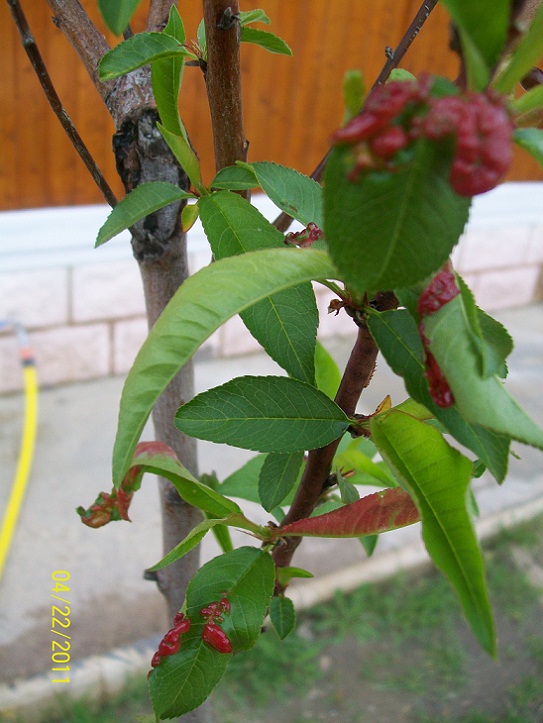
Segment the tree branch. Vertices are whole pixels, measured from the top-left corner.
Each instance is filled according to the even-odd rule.
[[[53,21],[64,33],[76,51],[104,102],[115,86],[115,81],[101,82],[98,75],[98,67],[101,57],[110,49],[104,37],[95,26],[78,0],[46,0],[54,15]]]
[[[397,66],[420,31],[430,14],[437,4],[438,0],[424,0],[415,17],[400,41],[396,49],[387,56],[387,60],[381,71],[372,86],[372,89],[386,81],[390,75],[391,71]],[[287,214],[283,212],[274,220],[273,225],[282,232],[286,232],[290,226],[293,219]],[[330,152],[329,150],[318,164],[312,173],[311,178],[319,182],[323,174]]]
[[[345,370],[335,401],[347,415],[352,416],[355,412],[357,403],[363,390],[370,382],[375,366],[378,348],[365,324],[358,328],[358,335]],[[337,439],[326,446],[309,452],[305,469],[294,500],[281,525],[282,526],[307,517],[312,513],[323,491],[325,482],[329,474],[332,461],[341,439]],[[289,538],[275,548],[273,555],[277,566],[288,566],[301,538]]]
[[[97,165],[95,161],[65,110],[56,91],[31,31],[26,18],[18,0],[7,0],[16,26],[21,36],[23,45],[51,107],[76,150],[108,204],[112,207],[116,205],[117,201],[116,197]]]
[[[177,4],[175,0],[151,0],[149,8],[146,26],[146,32],[161,32],[167,24],[171,7]]]
[[[212,123],[216,166],[217,171],[226,166],[231,165],[237,160],[247,160],[247,144],[243,129],[240,61],[240,44],[239,5],[237,0],[203,0],[204,19],[207,45],[207,58],[206,85]]]

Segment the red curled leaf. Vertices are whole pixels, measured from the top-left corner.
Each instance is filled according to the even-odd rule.
[[[278,536],[354,537],[376,534],[414,524],[420,520],[420,515],[410,496],[402,488],[394,488],[371,494],[357,501],[325,514],[297,521],[276,530]]]

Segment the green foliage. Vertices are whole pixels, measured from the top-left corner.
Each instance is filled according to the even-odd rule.
[[[190,194],[171,183],[157,181],[145,183],[138,186],[133,190],[112,209],[106,221],[100,229],[97,236],[96,247],[101,245],[155,211],[177,201],[194,197]]]
[[[514,50],[509,60],[493,82],[493,86],[498,92],[507,93],[511,92],[515,86],[532,67],[537,65],[541,57],[542,50],[541,45],[541,38],[543,30],[543,7],[539,7],[536,13],[534,20],[525,34],[521,37],[520,41]]]
[[[186,281],[176,293],[154,326],[141,349],[125,382],[119,414],[119,420],[113,459],[113,478],[116,485],[120,484],[128,467],[138,440],[155,402],[174,376],[205,340],[230,317],[272,294],[313,279],[320,279],[335,275],[335,270],[325,253],[314,250],[280,249],[267,249],[221,260],[203,269]]]
[[[361,293],[407,286],[422,280],[434,271],[447,259],[459,238],[467,221],[470,201],[455,194],[448,182],[450,162],[442,147],[425,141],[415,143],[412,159],[393,173],[378,169],[363,174],[355,181],[349,178],[354,162],[351,149],[343,146],[334,148],[327,165],[324,192],[325,234],[331,256],[345,280]]]
[[[480,0],[475,3],[467,3],[462,0],[444,0],[444,4],[447,8],[460,34],[462,49],[467,67],[468,84],[471,89],[479,91],[485,88],[504,48],[508,32],[511,0]]]
[[[276,35],[269,32],[243,26],[241,34],[241,39],[243,42],[247,42],[258,45],[262,47],[269,52],[279,54],[291,56],[292,52],[287,43],[281,38]]]
[[[278,453],[267,456],[262,467],[259,478],[259,495],[261,503],[265,510],[270,511],[281,504],[297,482],[303,460],[303,450],[288,454]]]
[[[200,394],[179,408],[175,416],[175,426],[184,433],[197,438],[263,452],[280,452],[291,453],[324,446],[345,432],[351,421],[339,407],[323,393],[307,383],[284,377],[246,377],[237,378]]]
[[[142,0],[98,0],[98,6],[101,14],[108,28],[116,35],[120,35],[124,32],[137,8]]]
[[[179,90],[181,85],[184,66],[184,55],[175,55],[171,57],[157,59],[151,63],[151,72],[153,92],[160,118],[165,129],[178,136],[187,135],[179,115],[178,104]],[[175,5],[172,5],[168,22],[162,33],[166,36],[170,36],[182,45],[186,39],[184,25]]]
[[[543,130],[538,128],[520,128],[515,131],[515,141],[519,146],[527,151],[537,160],[540,165],[543,165]]]
[[[292,602],[289,598],[282,596],[274,596],[270,602],[270,610],[269,612],[271,621],[280,639],[283,640],[295,628],[296,616],[294,606]]]
[[[105,81],[115,79],[149,63],[152,63],[164,58],[178,57],[179,58],[194,57],[175,36],[163,33],[151,32],[153,33],[139,33],[116,46],[102,58],[99,67],[100,80]]]
[[[372,422],[372,436],[381,453],[395,473],[399,482],[417,503],[422,519],[422,533],[425,545],[436,566],[446,575],[460,598],[466,616],[481,645],[491,654],[495,654],[495,631],[484,578],[482,557],[467,506],[467,491],[471,475],[471,465],[468,459],[446,443],[442,435],[432,427],[404,413],[392,410],[374,418]]]

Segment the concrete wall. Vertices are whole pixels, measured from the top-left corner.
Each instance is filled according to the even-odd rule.
[[[92,249],[96,232],[107,216],[107,206],[8,212],[0,215],[0,319],[18,320],[27,327],[38,365],[40,385],[47,386],[127,373],[146,334],[143,297],[137,264],[132,258],[127,233],[96,250]],[[526,305],[540,299],[543,262],[543,183],[510,183],[476,199],[466,232],[454,253],[455,265],[472,289],[480,306],[489,311]],[[259,348],[237,316],[232,319],[207,342],[199,353],[221,357],[251,353]],[[0,331],[0,393],[19,391],[22,382],[16,340],[12,333]],[[342,312],[339,316],[327,315],[326,310],[332,295],[325,287],[315,286],[321,313],[320,338],[352,334],[352,321]],[[189,241],[190,264],[193,272],[209,262],[209,253],[202,229],[199,225],[192,230]],[[269,218],[275,217],[274,207],[262,196],[255,201]]]

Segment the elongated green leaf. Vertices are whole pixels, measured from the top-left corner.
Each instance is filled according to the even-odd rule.
[[[536,128],[523,128],[521,129],[517,129],[514,134],[514,139],[517,144],[531,154],[540,165],[543,166],[543,130]]]
[[[355,487],[351,477],[348,479],[344,478],[340,471],[338,469],[335,474],[337,481],[337,485],[341,500],[345,504],[354,503],[360,499],[360,495],[356,487]]]
[[[357,182],[348,179],[354,163],[352,152],[348,147],[334,147],[327,165],[324,193],[325,233],[330,253],[345,279],[361,293],[410,285],[425,278],[434,271],[447,259],[458,240],[467,221],[470,201],[455,194],[448,183],[449,159],[442,145],[419,141],[414,145],[412,157],[406,165],[393,173],[386,171],[370,171],[362,173]]]
[[[96,248],[128,228],[138,221],[157,210],[177,201],[194,197],[193,195],[184,191],[173,184],[162,182],[149,182],[138,186],[121,200],[111,211],[106,221],[100,229],[95,244]]]
[[[153,32],[151,33],[139,33],[121,43],[104,55],[99,64],[99,76],[101,81],[111,80],[126,74],[142,66],[156,61],[162,58],[177,56],[183,58],[191,54],[177,39],[167,34]]]
[[[267,456],[262,467],[259,478],[259,494],[261,503],[266,511],[271,511],[282,503],[297,481],[303,459],[303,452],[295,452],[290,454],[275,453]]]
[[[318,315],[314,294],[310,283],[270,296],[240,315],[249,330],[271,357],[292,376],[310,383],[314,383],[314,362]],[[199,203],[201,220],[215,257],[219,259],[266,247],[284,247],[283,235],[278,231],[248,202],[236,194],[226,191],[221,191],[200,199]]]
[[[492,655],[495,651],[495,631],[484,576],[483,560],[467,505],[468,488],[471,475],[471,462],[448,444],[439,432],[429,425],[401,412],[392,410],[372,418],[372,438],[390,467],[394,470],[398,480],[415,500],[422,519],[422,533],[426,548],[437,567],[446,575],[461,601],[465,615],[481,645]]]
[[[543,53],[543,7],[540,6],[531,25],[515,49],[509,61],[493,83],[494,88],[499,92],[504,93],[508,93],[512,91],[515,86],[532,67],[537,65]]]
[[[269,52],[291,56],[292,55],[292,51],[286,42],[281,38],[274,34],[269,32],[243,26],[241,32],[241,38],[242,42],[249,42],[260,46]]]
[[[341,374],[335,361],[331,355],[321,343],[317,340],[315,355],[315,374],[316,386],[328,396],[332,399],[334,399],[339,387],[341,380]]]
[[[322,197],[322,188],[317,182],[293,169],[270,162],[258,162],[252,164],[258,183],[271,200],[283,211],[306,226],[311,222],[322,228],[323,224]]]
[[[199,544],[210,529],[219,524],[223,524],[224,520],[214,518],[210,518],[204,520],[191,530],[187,536],[156,564],[147,569],[151,571],[155,571],[163,568],[184,556]]]
[[[234,513],[241,514],[241,510],[237,504],[216,491],[198,481],[179,461],[172,449],[161,443],[143,443],[138,446],[130,466],[130,470],[139,470],[164,477],[170,480],[178,492],[181,498],[191,505],[218,518],[227,517]]]
[[[269,613],[272,624],[281,640],[285,639],[295,626],[296,620],[296,615],[294,605],[291,599],[283,596],[276,596],[271,599],[270,604]]]
[[[243,26],[253,23],[258,22],[268,25],[271,23],[270,19],[265,12],[261,9],[253,9],[255,10],[243,11],[239,13],[239,17],[240,25]]]
[[[122,35],[129,23],[141,0],[98,0],[98,6],[101,14],[108,28],[116,35]]]
[[[156,124],[179,163],[189,178],[192,185],[201,193],[206,192],[203,186],[198,158],[185,137],[172,133],[159,123]]]
[[[504,48],[508,34],[511,0],[479,0],[475,2],[466,2],[462,0],[444,0],[444,3],[460,33],[463,55],[467,66],[468,84],[471,89],[480,91],[487,85],[491,72],[495,67]]]
[[[310,572],[301,568],[295,567],[277,567],[276,570],[276,575],[278,582],[280,586],[285,587],[289,583],[291,579],[296,578],[311,578],[315,576]]]
[[[118,429],[113,457],[113,478],[116,485],[120,484],[128,467],[138,440],[155,402],[174,376],[205,340],[229,318],[269,295],[307,281],[335,277],[337,273],[325,252],[309,249],[269,249],[221,260],[203,269],[183,283],[153,327],[138,355],[125,383],[121,400]]]
[[[176,427],[189,436],[257,451],[290,453],[324,446],[344,433],[352,422],[335,403],[313,386],[301,381],[284,377],[255,377],[248,376],[237,378],[200,394],[177,410],[174,421]]]
[[[430,349],[449,384],[455,400],[455,405],[466,420],[484,426],[498,434],[505,435],[524,443],[543,449],[543,430],[536,424],[507,392],[502,382],[496,376],[481,378],[477,356],[474,352],[466,327],[467,323],[461,297],[457,296],[438,311],[425,319],[425,334],[430,342]]]
[[[184,56],[174,56],[155,60],[151,65],[151,73],[153,93],[161,121],[165,129],[178,136],[186,136],[186,132],[179,116],[178,103],[179,90],[181,85],[184,65]],[[182,45],[185,41],[185,32],[183,22],[175,5],[171,6],[168,22],[163,33],[172,37]]]
[[[259,454],[252,458],[241,467],[225,479],[219,487],[221,493],[227,496],[243,499],[260,504],[260,498],[258,488],[260,473],[267,455],[263,454]]]
[[[369,324],[370,330],[385,358],[393,371],[403,377],[409,395],[429,410],[434,417],[440,421],[459,442],[473,451],[487,466],[498,482],[502,482],[506,476],[509,450],[509,437],[497,434],[474,422],[467,421],[455,406],[448,408],[437,407],[430,396],[427,382],[424,376],[423,349],[416,324],[407,310],[399,310],[370,315]]]
[[[391,487],[396,487],[397,484],[391,474],[379,463],[373,461],[367,456],[355,448],[347,449],[341,453],[336,455],[334,459],[334,468],[338,469],[344,473],[355,473],[349,476],[349,480],[354,484],[361,484]]]
[[[211,188],[221,190],[249,190],[258,186],[258,182],[252,165],[239,161],[234,165],[225,167],[217,173],[211,184]]]
[[[339,538],[359,537],[365,535],[369,535],[401,528],[419,521],[419,513],[408,493],[398,487],[366,496],[357,501],[343,506],[330,512],[303,519],[284,526],[277,531],[282,535]]]

